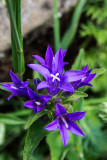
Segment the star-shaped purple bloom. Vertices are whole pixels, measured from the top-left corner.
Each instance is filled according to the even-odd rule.
[[[22,82],[24,81],[21,81],[10,69],[10,76],[14,84],[10,83],[7,83],[0,85],[11,92],[13,92],[8,98],[9,101],[10,99],[11,98],[15,96],[19,96],[29,98],[27,91],[27,89],[28,81]]]
[[[81,70],[87,74],[81,79],[72,83],[71,83],[75,90],[76,89],[77,89],[81,87],[86,85],[90,86],[94,86],[93,85],[89,83],[94,77],[95,77],[96,73],[91,74],[92,69],[88,70],[88,64]]]
[[[43,75],[46,81],[42,81],[42,82],[38,84],[37,89],[37,90],[45,88],[47,88],[49,92],[49,94],[54,95],[55,95],[61,90],[67,91],[72,93],[72,94],[74,93],[74,89],[72,85],[68,82],[73,82],[79,80],[85,76],[86,74],[86,73],[82,71],[72,70],[68,71],[63,74],[63,72],[64,66],[66,62],[63,62],[63,59],[65,55],[66,51],[62,52],[61,49],[58,50],[55,56],[53,56],[53,54],[52,50],[48,47],[45,58],[45,60],[37,56],[33,56],[43,65],[35,64],[29,64],[28,66]]]
[[[73,122],[81,119],[85,116],[85,113],[87,112],[81,112],[67,113],[65,108],[61,105],[60,104],[56,104],[55,114],[56,118],[55,120],[48,124],[45,128],[46,130],[51,131],[59,129],[60,133],[64,146],[66,146],[68,142],[69,138],[69,131],[79,136],[85,136],[81,129],[78,127],[76,123]]]
[[[40,62],[42,66],[46,67],[51,73],[52,71],[53,59],[56,57],[56,56],[54,57],[53,51],[52,50],[50,46],[48,45],[46,52],[45,59],[45,60],[41,57],[37,55],[33,55],[34,58]],[[66,49],[62,51],[61,52],[61,53],[64,59],[67,49]],[[63,65],[69,64],[67,63],[69,62],[64,62],[64,64]],[[57,55],[57,53],[55,54]]]
[[[28,94],[31,100],[24,103],[24,106],[28,108],[32,108],[33,109],[35,113],[37,113],[45,108],[45,106],[48,101],[51,97],[50,95],[46,95],[38,96],[32,89],[28,88],[27,91],[28,89]]]

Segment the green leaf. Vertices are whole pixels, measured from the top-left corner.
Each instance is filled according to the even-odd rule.
[[[59,133],[59,131],[54,131],[52,132],[48,135],[46,140],[49,146],[51,153],[51,160],[59,160],[63,151],[64,151],[64,146],[62,142],[61,137]]]
[[[9,125],[21,125],[25,124],[25,121],[24,120],[14,116],[7,114],[0,113],[0,123],[1,123]]]
[[[75,92],[71,97],[72,99],[76,98],[87,97],[88,95],[89,94],[79,91],[75,91]]]
[[[9,115],[16,116],[28,116],[31,112],[31,110],[27,109],[23,109],[18,111],[13,112],[9,112]]]
[[[65,147],[62,141],[61,136],[59,130],[55,130],[57,131],[52,131],[51,133],[47,135],[46,141],[49,146],[51,154],[51,160],[64,160],[66,156],[66,155],[70,148],[72,148],[72,150],[75,143],[74,137],[72,133],[70,131],[69,134],[69,140],[67,146]]]
[[[83,110],[84,106],[84,99],[85,98],[81,97],[78,102],[74,105],[74,109],[73,107],[74,112],[79,111],[83,111],[84,109]],[[81,123],[81,120],[80,121]]]
[[[93,69],[91,73],[97,73],[95,77],[96,78],[106,72],[107,72],[107,70],[105,68],[102,68],[98,69]]]
[[[75,61],[73,65],[72,66],[72,70],[77,70],[81,69],[83,60],[84,58],[84,49],[80,49],[78,56],[77,56]]]
[[[4,124],[0,123],[0,145],[3,145],[5,141],[5,136],[6,128]]]
[[[75,91],[75,93],[71,96],[65,98],[64,103],[66,103],[74,100],[80,98],[89,96],[87,95],[89,94],[79,91]]]
[[[25,126],[25,129],[29,128],[33,122],[40,118],[44,113],[45,115],[45,112],[43,111],[41,111],[37,114],[33,112],[35,111],[32,111]]]
[[[34,150],[38,145],[45,135],[46,136],[48,133],[48,131],[43,128],[48,124],[42,122],[41,123],[39,118],[37,121],[32,124],[28,130],[27,136],[25,142],[24,151],[24,155],[23,160],[30,160],[31,155]]]
[[[71,160],[71,158],[72,156],[72,160],[84,160],[83,157],[80,158],[77,152],[76,148],[70,148],[68,152],[67,153],[67,157],[66,155],[67,160]]]

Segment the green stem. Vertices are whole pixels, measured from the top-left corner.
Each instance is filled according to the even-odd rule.
[[[11,39],[12,51],[13,65],[13,67],[14,73],[18,73],[18,56],[15,42],[14,40],[12,30],[11,33]]]
[[[17,51],[20,52],[22,51],[22,49],[19,36],[17,31],[17,27],[15,21],[15,17],[13,9],[12,0],[6,0],[7,8],[9,13],[11,26],[14,38],[16,45]]]
[[[12,27],[11,29],[11,39],[12,53],[13,63],[13,67],[14,73],[18,73],[18,56],[16,46],[14,39]],[[16,15],[15,11],[16,9],[15,1],[12,0],[12,3],[11,3],[13,10],[14,15]]]
[[[22,78],[22,72],[26,71],[25,70],[24,58],[23,49],[23,42],[21,28],[21,0],[17,0],[16,3],[16,21],[17,29],[20,41],[22,50],[19,54],[19,68],[18,66],[19,70],[19,73]]]
[[[54,0],[53,12],[53,16],[54,28],[54,39],[55,47],[55,51],[57,51],[60,47],[60,26],[58,12],[58,0]]]
[[[78,26],[79,22],[83,9],[84,5],[85,5],[87,0],[79,0],[77,5],[75,9],[72,17],[70,26],[65,33],[62,39],[61,46],[62,49],[65,49],[69,47],[69,46],[72,42],[74,38],[77,31]]]
[[[23,73],[25,69],[24,62],[23,47],[22,35],[21,30],[21,0],[15,0],[17,1],[11,0],[6,0],[8,12],[9,12],[10,19],[11,29],[11,36],[12,48],[13,64],[13,68],[15,73],[18,73],[19,78],[22,79],[22,71]]]

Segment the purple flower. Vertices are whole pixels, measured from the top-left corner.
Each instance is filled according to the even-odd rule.
[[[37,113],[45,108],[45,106],[48,101],[51,97],[50,95],[46,95],[38,96],[32,89],[28,88],[27,91],[28,89],[28,94],[31,100],[24,103],[24,106],[28,108],[32,108],[33,109],[35,113]]]
[[[81,79],[72,83],[71,83],[75,90],[76,89],[77,89],[81,87],[86,85],[90,86],[94,86],[93,85],[89,83],[94,77],[95,77],[96,73],[90,74],[92,70],[93,69],[88,70],[88,64],[81,70],[87,74]]]
[[[10,83],[7,83],[0,85],[11,92],[13,92],[8,98],[9,101],[10,99],[11,98],[15,96],[19,96],[29,98],[27,91],[27,89],[28,81],[22,82],[24,81],[21,81],[10,69],[10,76],[14,84]]]
[[[47,67],[45,68],[49,69],[50,72],[52,72],[52,70],[53,60],[56,56],[54,57],[53,51],[52,50],[50,46],[48,45],[46,52],[45,59],[45,60],[41,57],[37,55],[33,55],[34,58],[40,62],[42,66]],[[68,49],[61,51],[61,53],[63,57],[64,58],[67,50]],[[64,64],[63,65],[69,64],[67,63],[69,62],[64,62]],[[57,55],[57,53],[55,54]]]
[[[67,113],[66,110],[62,105],[58,104],[56,106],[55,113],[56,119],[50,123],[45,127],[46,130],[51,131],[59,129],[60,133],[64,146],[66,146],[68,142],[69,138],[69,131],[79,136],[85,136],[81,129],[78,127],[76,123],[73,122],[81,119],[85,116],[85,113],[87,112],[81,112]]]
[[[82,79],[86,74],[85,72],[81,71],[72,70],[68,71],[63,74],[63,72],[64,66],[66,62],[63,62],[63,59],[65,55],[66,51],[61,51],[61,49],[58,50],[54,58],[53,53],[50,47],[48,47],[45,58],[45,62],[41,57],[35,56],[34,57],[43,65],[35,64],[29,64],[28,66],[43,75],[46,81],[42,81],[42,82],[38,84],[37,89],[37,90],[45,88],[47,88],[49,92],[49,94],[54,95],[55,95],[61,90],[67,91],[72,93],[72,94],[74,93],[74,89],[72,85],[68,82],[73,82]]]

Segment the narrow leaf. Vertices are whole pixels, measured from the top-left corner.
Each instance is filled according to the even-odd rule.
[[[29,128],[33,122],[40,118],[44,113],[44,111],[41,111],[37,114],[33,112],[35,111],[32,111],[25,126],[25,129]]]
[[[38,145],[45,135],[46,136],[48,133],[48,131],[43,128],[48,124],[42,122],[41,123],[39,118],[38,120],[31,125],[28,131],[25,143],[24,151],[24,155],[23,160],[30,160],[31,155],[34,150]]]
[[[5,141],[5,136],[6,128],[4,124],[0,123],[0,145],[3,145]]]
[[[0,113],[0,123],[1,123],[9,125],[21,125],[25,124],[25,121],[24,120],[14,116],[7,114]]]
[[[77,70],[81,69],[83,60],[84,58],[84,49],[80,49],[78,56],[77,56],[75,61],[73,65],[72,66],[72,70]]]
[[[107,72],[107,70],[105,68],[102,68],[98,69],[93,69],[91,73],[97,73],[95,77],[96,78],[106,72]]]
[[[86,97],[88,96],[88,94],[80,91],[75,91],[75,92],[71,97],[71,99],[77,98]]]
[[[74,100],[75,99],[79,98],[86,97],[89,95],[85,93],[80,91],[75,91],[75,92],[72,96],[66,97],[66,100],[65,98],[64,103],[66,103]]]
[[[46,140],[48,145],[49,145],[50,150],[51,154],[51,160],[59,160],[64,149],[64,146],[62,142],[61,137],[58,130],[53,132],[52,132],[49,134],[48,135]]]
[[[65,33],[62,39],[61,46],[62,50],[65,49],[67,49],[74,39],[74,38],[76,34],[80,18],[84,7],[87,1],[88,0],[79,0],[78,3],[79,4],[77,4],[72,17],[71,19],[71,23],[69,27]]]

